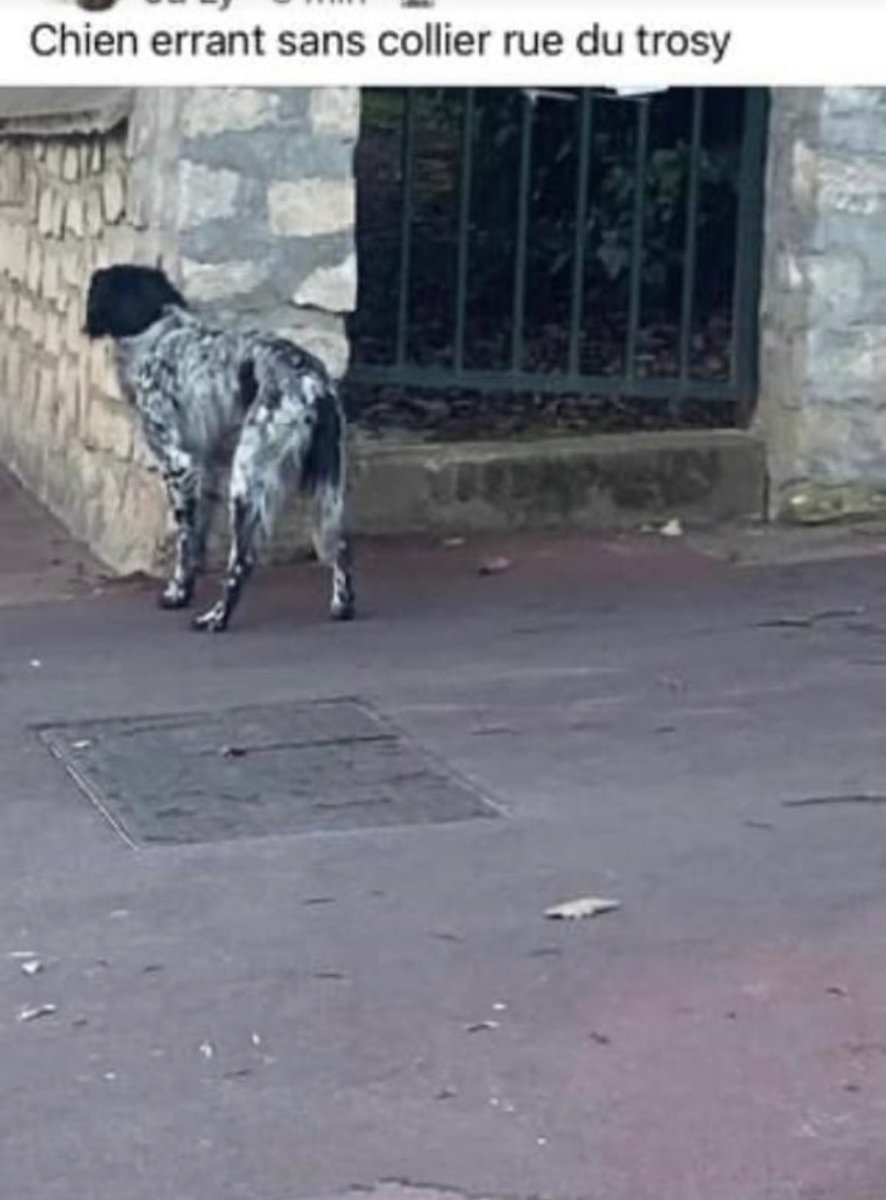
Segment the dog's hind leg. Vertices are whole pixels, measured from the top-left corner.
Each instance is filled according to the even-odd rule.
[[[209,609],[193,620],[194,629],[215,632],[226,630],[246,583],[254,568],[260,546],[270,538],[278,506],[284,492],[288,462],[299,460],[309,439],[309,431],[304,422],[293,425],[284,424],[278,415],[258,412],[244,426],[234,455],[231,472],[229,502],[230,545],[221,598]]]
[[[332,588],[330,604],[330,614],[333,619],[341,621],[354,619],[355,611],[355,594],[351,545],[344,531],[344,497],[340,485],[326,482],[318,486],[314,499],[315,511],[312,535],[315,551],[319,560],[332,570]]]
[[[354,594],[349,547],[343,532],[344,476],[343,422],[334,391],[324,378],[306,373],[295,378],[266,380],[254,401],[242,429],[233,459],[229,499],[230,549],[221,598],[194,621],[195,628],[218,632],[226,629],[255,563],[260,543],[269,541],[276,514],[289,482],[298,482],[301,492],[314,498],[316,506],[314,538],[318,556],[333,571],[333,591],[330,609],[336,619],[348,619],[354,615]]]
[[[310,440],[301,463],[300,482],[301,492],[312,496],[314,505],[313,540],[317,558],[332,570],[332,592],[330,602],[330,616],[336,620],[351,620],[355,614],[355,596],[351,548],[345,529],[345,505],[347,465],[345,419],[334,386],[325,378],[309,380],[304,389],[313,403],[314,421]]]
[[[196,571],[202,571],[205,567],[209,540],[212,530],[214,515],[219,505],[222,484],[220,467],[212,462],[205,469],[202,475],[201,487],[198,498],[194,523],[194,566]]]
[[[232,492],[229,507],[230,533],[230,548],[221,597],[210,609],[194,618],[193,624],[195,629],[221,633],[226,630],[234,610],[239,602],[242,590],[255,565],[260,524],[252,498],[246,493],[236,493]]]

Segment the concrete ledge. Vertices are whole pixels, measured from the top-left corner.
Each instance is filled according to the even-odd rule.
[[[366,534],[441,533],[517,530],[570,529],[600,531],[631,528],[676,516],[693,523],[713,524],[764,516],[766,478],[764,446],[758,437],[742,431],[695,431],[617,435],[510,443],[359,445],[354,456],[352,514],[353,531]]]
[[[766,485],[765,456],[762,441],[743,431],[694,431],[509,442],[429,444],[404,442],[383,444],[357,438],[352,449],[350,527],[357,536],[429,535],[435,537],[468,533],[561,530],[596,532],[625,531],[678,517],[691,526],[706,527],[764,517]],[[303,557],[310,545],[305,506],[294,502],[280,520],[269,559],[281,562]],[[227,527],[222,505],[216,515],[209,553],[210,566],[222,566],[227,554]]]
[[[423,443],[381,443],[358,438],[352,450],[350,526],[354,534],[373,536],[423,534],[439,537],[469,533],[560,530],[596,532],[625,531],[678,517],[688,524],[705,527],[764,517],[766,489],[765,451],[761,439],[744,431],[693,431],[543,439],[521,442]],[[310,543],[304,513],[295,507],[281,519],[270,558],[279,562],[302,556]],[[212,563],[224,562],[226,530],[216,527],[210,556]]]

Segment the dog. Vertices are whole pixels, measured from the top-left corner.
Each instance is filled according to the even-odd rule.
[[[211,515],[213,490],[221,469],[229,466],[228,510],[230,546],[221,597],[193,620],[194,629],[217,632],[226,630],[263,544],[271,535],[275,517],[288,490],[296,487],[314,502],[313,540],[318,559],[332,570],[331,617],[347,621],[355,615],[355,598],[350,547],[344,529],[346,476],[345,419],[335,386],[322,361],[288,339],[271,334],[213,326],[195,312],[161,269],[123,263],[95,271],[86,296],[85,334],[91,339],[112,338],[117,376],[122,394],[136,409],[144,437],[162,472],[176,528],[174,567],[160,597],[161,608],[183,609],[192,603],[196,575],[202,565]]]

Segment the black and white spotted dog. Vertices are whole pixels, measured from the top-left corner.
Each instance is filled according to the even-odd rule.
[[[92,338],[112,337],[121,390],[138,412],[144,435],[161,468],[175,520],[177,533],[174,569],[161,597],[161,606],[175,610],[191,604],[196,573],[202,561],[218,473],[230,462],[229,499],[230,550],[221,599],[193,622],[196,629],[220,631],[226,629],[260,546],[270,535],[276,513],[290,485],[311,496],[315,507],[313,538],[318,558],[332,569],[331,616],[342,621],[354,615],[354,593],[348,543],[343,530],[345,478],[345,423],[336,390],[322,362],[287,339],[268,334],[213,327],[195,314],[161,270],[131,265],[119,265],[96,271],[88,288],[85,332]]]

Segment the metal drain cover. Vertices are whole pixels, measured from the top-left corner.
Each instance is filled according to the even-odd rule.
[[[40,728],[40,736],[90,798],[129,844],[195,844],[274,835],[444,823],[497,815],[497,810],[466,783],[433,762],[392,725],[359,700],[288,703],[215,712],[85,722]]]

